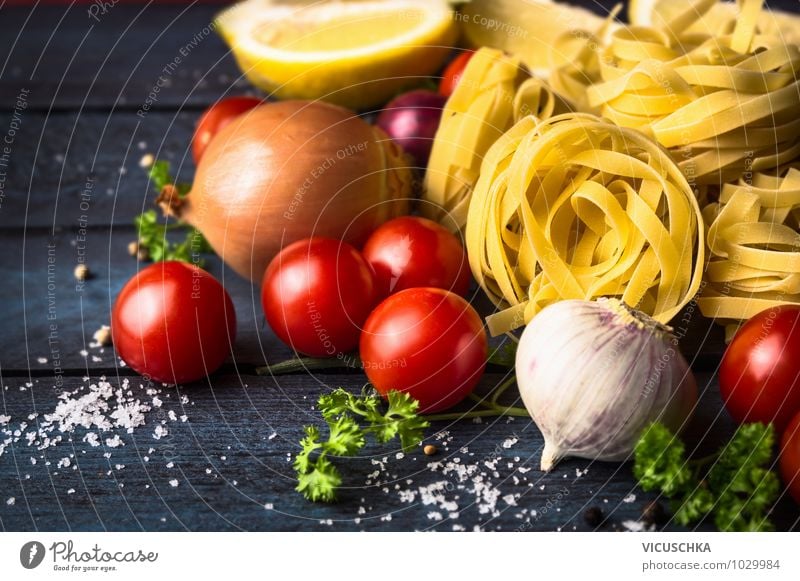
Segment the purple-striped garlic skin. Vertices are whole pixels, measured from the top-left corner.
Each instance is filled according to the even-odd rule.
[[[546,440],[540,468],[547,472],[562,458],[570,456],[609,461],[622,461],[630,456],[637,440],[649,423],[658,420],[677,433],[687,422],[697,401],[696,382],[669,329],[642,313],[631,309],[616,299],[598,299],[597,301],[567,300],[548,306],[535,317],[522,334],[516,356],[517,381],[522,400]]]

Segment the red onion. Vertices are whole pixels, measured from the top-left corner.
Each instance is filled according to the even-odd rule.
[[[376,122],[377,126],[381,128],[413,158],[418,167],[424,169],[427,164],[435,135],[439,125],[442,110],[448,98],[434,92],[426,90],[416,90],[401,95],[390,101],[379,115]]]

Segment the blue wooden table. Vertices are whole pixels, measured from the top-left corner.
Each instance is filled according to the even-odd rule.
[[[502,418],[434,424],[426,441],[437,444],[438,455],[405,454],[393,447],[368,447],[360,458],[343,461],[344,489],[337,505],[310,504],[294,491],[293,461],[304,424],[320,422],[313,406],[319,394],[335,386],[358,389],[367,381],[361,373],[300,373],[277,377],[258,377],[254,368],[292,356],[264,324],[257,289],[212,258],[206,267],[224,282],[234,300],[239,324],[235,357],[207,381],[175,387],[149,385],[118,361],[112,348],[96,346],[92,334],[107,322],[116,293],[138,267],[126,247],[136,237],[131,218],[152,205],[154,196],[138,161],[147,153],[172,161],[181,179],[190,180],[194,169],[188,151],[194,123],[201,110],[222,96],[252,92],[219,37],[205,32],[218,5],[118,5],[90,19],[86,6],[2,7],[0,13],[0,152],[0,502],[0,530],[545,530],[624,530],[637,527],[645,505],[656,498],[637,489],[628,465],[567,459],[548,475],[537,470],[543,440],[530,420]],[[697,315],[682,348],[695,370],[703,395],[688,437],[700,453],[711,450],[732,433],[734,426],[721,406],[714,374],[723,348],[721,330]],[[148,408],[133,429],[98,425],[83,417],[90,427],[59,425],[58,405],[66,391],[69,399],[94,398],[109,407],[101,416],[136,401]],[[800,512],[785,498],[773,510],[773,519],[780,530],[800,529]],[[146,113],[139,112],[168,63],[185,52]],[[509,371],[491,366],[478,389],[487,390],[504,379]],[[78,285],[72,271],[84,258],[94,277]],[[605,522],[588,524],[583,515],[592,506],[603,510]],[[477,306],[486,313],[489,306],[477,298]]]

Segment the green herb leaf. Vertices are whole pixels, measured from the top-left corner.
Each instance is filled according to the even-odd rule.
[[[772,526],[766,518],[766,513],[778,496],[780,486],[776,474],[765,468],[771,462],[775,438],[773,426],[758,423],[741,425],[731,440],[721,451],[718,459],[710,470],[708,479],[712,490],[716,491],[719,497],[715,514],[715,523],[721,531],[734,531],[772,530]]]
[[[336,498],[336,489],[341,485],[341,477],[336,467],[328,460],[324,457],[320,457],[316,462],[311,470],[305,473],[298,473],[298,483],[296,490],[313,502],[333,502]]]
[[[692,475],[687,465],[683,443],[667,428],[659,423],[653,423],[647,428],[636,445],[634,451],[635,462],[633,472],[641,487],[646,491],[659,490],[669,497],[685,490],[691,481]]]
[[[769,469],[773,454],[775,435],[772,425],[748,424],[740,426],[731,440],[714,456],[694,461],[686,460],[682,443],[663,425],[657,423],[652,425],[643,433],[634,450],[634,475],[644,490],[657,490],[673,500],[676,522],[686,526],[712,513],[716,527],[723,531],[760,531],[774,529],[767,515],[779,494],[780,484],[777,475]],[[708,469],[709,460],[714,461]]]
[[[391,391],[388,396],[388,409],[382,413],[383,399],[374,392],[363,391],[359,397],[340,388],[318,398],[318,407],[328,427],[329,436],[327,441],[321,442],[319,430],[312,426],[305,426],[305,437],[300,441],[301,449],[295,459],[294,465],[298,478],[297,491],[303,494],[309,501],[334,501],[336,489],[341,484],[341,476],[328,457],[354,455],[366,445],[366,435],[372,434],[379,443],[386,443],[398,435],[403,449],[407,450],[421,443],[424,428],[430,424],[417,415],[418,402],[406,394]]]
[[[379,429],[378,440],[382,442],[389,441],[395,434],[399,436],[402,448],[407,452],[419,445],[424,436],[424,430],[430,424],[416,414],[420,403],[407,393],[393,391],[388,394],[389,407],[381,422],[372,425]]]
[[[359,450],[365,445],[365,437],[357,422],[348,415],[343,415],[329,423],[330,433],[329,439],[324,445],[325,450],[332,455],[337,456],[342,456],[355,454]]]
[[[682,501],[673,502],[676,522],[684,526],[687,526],[704,518],[714,508],[714,498],[710,491],[705,487],[701,485],[692,490]]]

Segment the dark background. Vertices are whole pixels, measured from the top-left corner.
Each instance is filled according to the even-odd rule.
[[[581,517],[588,507],[600,506],[609,517],[599,530],[624,530],[623,521],[638,521],[644,504],[654,497],[636,488],[628,465],[567,459],[547,476],[536,470],[543,443],[537,428],[527,420],[504,418],[436,425],[428,431],[442,451],[433,459],[416,452],[399,459],[394,448],[367,448],[364,457],[344,462],[345,488],[337,505],[313,505],[295,493],[291,457],[297,450],[302,426],[319,420],[312,406],[320,393],[338,385],[358,390],[365,381],[363,374],[298,374],[277,378],[256,377],[254,367],[292,356],[264,324],[257,289],[211,258],[207,268],[225,284],[236,304],[239,327],[235,356],[210,381],[159,390],[163,406],[148,413],[147,424],[129,434],[117,429],[124,447],[92,447],[82,441],[84,429],[43,451],[27,445],[24,434],[55,408],[61,391],[84,389],[104,375],[116,387],[127,377],[136,396],[150,402],[140,378],[117,362],[112,350],[89,347],[94,331],[107,322],[115,295],[138,266],[125,249],[135,237],[132,218],[151,205],[154,197],[138,161],[147,153],[172,161],[182,180],[190,180],[194,170],[188,148],[196,118],[205,107],[227,94],[259,94],[244,81],[221,39],[208,35],[184,60],[144,120],[136,114],[165,66],[220,9],[219,3],[118,2],[96,21],[88,18],[87,3],[38,3],[0,2],[0,134],[11,126],[16,99],[25,90],[27,106],[19,117],[0,208],[0,414],[12,416],[9,425],[0,427],[0,444],[9,441],[0,459],[0,530],[474,530],[591,530]],[[734,426],[721,407],[714,374],[723,348],[721,330],[696,316],[693,331],[681,347],[694,367],[703,398],[687,440],[698,443],[697,453],[710,451],[732,433]],[[95,276],[78,290],[72,274],[77,261],[76,240],[82,213],[88,216],[87,262]],[[780,530],[800,527],[797,508],[783,498],[772,515]],[[64,386],[55,386],[48,311],[56,308],[57,343]],[[462,481],[446,463],[474,466],[486,486],[477,490],[472,478]],[[55,245],[54,297],[48,297],[48,245]],[[491,367],[480,387],[486,391],[505,377],[505,370]],[[93,182],[89,211],[79,208],[87,179]],[[170,434],[155,441],[152,429],[163,421]],[[491,494],[497,494],[496,511],[481,512]],[[600,13],[616,2],[591,4]],[[477,299],[477,306],[486,313],[489,306]]]

